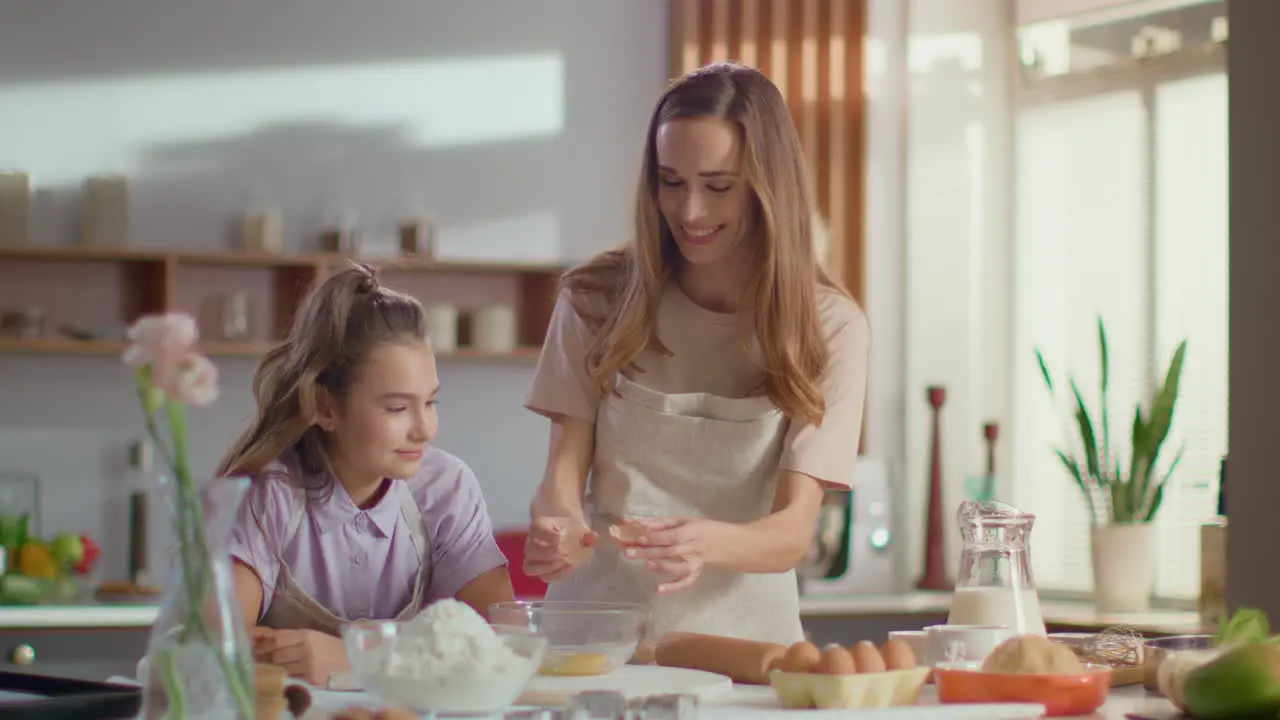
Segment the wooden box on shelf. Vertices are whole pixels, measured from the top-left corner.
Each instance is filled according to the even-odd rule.
[[[215,356],[257,357],[286,336],[303,296],[320,280],[351,261],[342,255],[180,251],[160,249],[28,245],[0,248],[0,317],[24,316],[28,321],[19,333],[0,327],[0,353],[115,354],[124,351],[123,331],[140,315],[170,310],[187,311],[199,319],[205,350]],[[554,305],[561,267],[544,265],[456,263],[413,257],[365,261],[382,267],[386,282],[419,298],[424,303],[446,301],[463,308],[496,303],[509,304],[515,309],[518,327],[518,346],[511,352],[480,352],[463,345],[442,357],[466,359],[537,358]]]

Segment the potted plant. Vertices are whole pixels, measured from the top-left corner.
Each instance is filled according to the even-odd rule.
[[[1099,316],[1100,396],[1096,415],[1091,412],[1074,378],[1067,378],[1071,396],[1062,434],[1067,442],[1074,433],[1079,438],[1077,447],[1054,448],[1056,456],[1082,493],[1091,519],[1091,548],[1095,603],[1100,612],[1138,612],[1148,608],[1155,579],[1156,541],[1153,522],[1163,503],[1168,482],[1185,451],[1185,442],[1162,473],[1157,466],[1172,423],[1187,343],[1185,339],[1176,347],[1163,380],[1154,387],[1146,407],[1140,401],[1134,409],[1128,436],[1128,452],[1121,451],[1122,436],[1114,443],[1108,404],[1109,372],[1108,342],[1103,320]],[[1058,401],[1054,382],[1041,350],[1035,349],[1042,376],[1051,396]]]

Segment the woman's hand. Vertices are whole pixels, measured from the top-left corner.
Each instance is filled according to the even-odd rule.
[[[580,521],[571,517],[538,517],[532,524],[526,542],[523,569],[526,575],[537,577],[546,582],[552,582],[567,576],[573,567],[588,559],[598,541],[598,534]]]
[[[635,541],[624,544],[623,555],[627,558],[644,560],[648,569],[672,579],[658,585],[659,593],[675,592],[693,586],[705,566],[712,563],[720,545],[725,523],[699,518],[672,518],[668,519],[631,519],[630,523],[642,529]]]
[[[319,631],[309,630],[271,630],[254,634],[254,655],[256,661],[283,667],[290,676],[299,678],[313,685],[325,687],[333,673],[346,671],[350,668],[345,647],[340,638]]]

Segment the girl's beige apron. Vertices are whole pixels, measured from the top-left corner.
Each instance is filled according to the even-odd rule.
[[[295,582],[287,564],[281,562],[272,600],[259,625],[276,629],[312,629],[338,636],[342,625],[349,622],[338,617],[321,605]],[[420,558],[421,565],[414,583],[413,595],[409,603],[394,620],[406,620],[419,613],[424,604],[425,590],[429,582],[432,565],[430,545],[420,511],[410,492],[402,487],[393,487],[401,496],[400,508],[414,547]],[[281,548],[287,547],[294,539],[307,512],[304,492],[299,489],[299,508],[291,519]]]
[[[605,397],[598,411],[595,430],[596,446],[587,502],[591,525],[601,536],[595,554],[563,580],[550,584],[547,599],[640,602],[652,610],[647,642],[653,643],[669,630],[684,630],[789,644],[802,640],[796,573],[749,574],[706,567],[691,588],[660,595],[655,587],[665,579],[646,568],[643,561],[623,558],[607,529],[620,518],[692,516],[734,523],[755,521],[771,511],[788,422],[767,397],[732,399],[703,393],[661,394],[619,375],[616,393]]]

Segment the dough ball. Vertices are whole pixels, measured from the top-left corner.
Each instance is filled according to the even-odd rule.
[[[984,662],[982,668],[987,672],[1013,674],[1076,674],[1084,672],[1084,666],[1068,646],[1050,641],[1047,637],[1036,635],[1023,635],[1011,638],[998,645]]]

